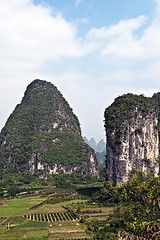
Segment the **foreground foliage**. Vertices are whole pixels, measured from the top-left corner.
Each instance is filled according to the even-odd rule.
[[[160,178],[152,177],[151,174],[145,175],[143,172],[134,170],[131,174],[131,180],[128,182],[116,187],[111,186],[110,182],[106,182],[102,191],[101,192],[100,196],[98,196],[98,200],[104,204],[116,204],[117,206],[115,210],[115,214],[111,224],[115,227],[122,227],[126,229],[126,231],[132,233],[133,235],[140,236],[144,235],[144,236],[148,237],[147,235],[145,226],[149,226],[150,222],[156,226],[160,221]]]
[[[120,237],[121,235],[122,239],[135,240],[159,240],[160,238],[160,224],[154,224],[152,221],[150,224],[146,225],[144,229],[143,228],[143,232],[140,237],[134,236],[122,231],[120,234]]]

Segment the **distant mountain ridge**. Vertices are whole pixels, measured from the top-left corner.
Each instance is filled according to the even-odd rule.
[[[94,138],[93,137],[89,140],[88,141],[87,137],[84,136],[83,138],[85,142],[86,143],[92,148],[96,151],[94,152],[98,152],[101,153],[106,149],[106,145],[103,139],[101,139],[97,144]]]
[[[94,149],[96,153],[96,158],[97,156],[99,166],[100,166],[104,165],[105,161],[106,149],[106,145],[103,139],[101,139],[97,144],[94,138],[89,139],[91,140],[86,139],[88,138],[84,136],[83,138],[85,142],[86,143],[92,148]]]

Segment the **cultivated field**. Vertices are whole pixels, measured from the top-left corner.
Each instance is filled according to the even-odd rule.
[[[49,202],[46,201],[47,197],[42,197],[42,195],[38,196],[25,197],[10,199],[4,199],[0,201],[0,239],[7,240],[31,239],[35,240],[42,239],[40,240],[51,239],[55,240],[62,239],[92,239],[92,234],[87,229],[87,224],[93,220],[106,220],[113,212],[113,208],[98,207],[93,203],[88,204],[88,200],[86,199],[82,200],[78,194],[76,199],[65,201],[60,201],[53,204],[50,202],[54,201],[54,197],[49,197]]]

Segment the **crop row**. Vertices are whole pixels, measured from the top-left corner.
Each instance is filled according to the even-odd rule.
[[[24,215],[24,218],[30,220],[39,221],[52,222],[59,221],[76,220],[77,218],[76,214],[74,212],[70,211],[62,213],[39,213]]]

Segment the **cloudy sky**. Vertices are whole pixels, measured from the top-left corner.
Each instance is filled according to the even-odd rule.
[[[93,137],[98,141],[105,136],[103,118],[105,108],[109,106],[117,96],[129,92],[151,96],[155,92],[160,91],[160,0],[135,0],[133,1],[123,0],[23,0],[0,0],[0,113],[0,128],[3,127],[7,119],[18,103],[20,103],[27,85],[34,79],[43,79],[51,82],[56,85],[71,106],[78,117],[81,124],[82,134],[89,138]]]

